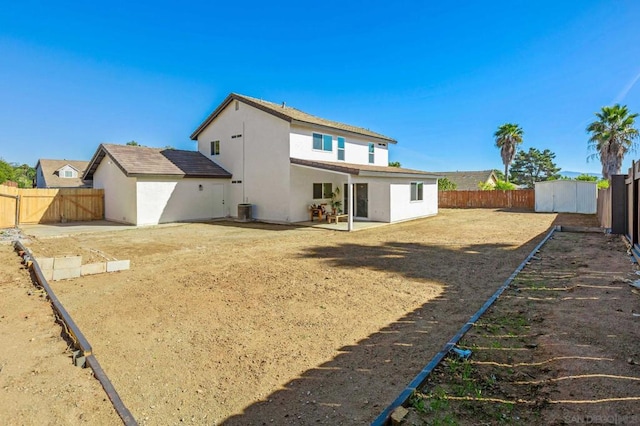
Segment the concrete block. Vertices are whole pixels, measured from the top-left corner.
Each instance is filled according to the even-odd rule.
[[[37,257],[35,259],[42,270],[53,270],[54,268],[54,258]]]
[[[65,279],[77,278],[81,276],[81,267],[71,268],[53,269],[53,280],[55,281]]]
[[[53,269],[48,269],[44,270],[45,269],[41,270],[44,277],[47,282],[53,280]]]
[[[106,263],[104,262],[99,262],[97,263],[85,264],[81,266],[81,275],[88,275],[104,273],[106,272]]]
[[[54,270],[58,269],[79,268],[81,267],[82,260],[82,256],[67,256],[65,257],[58,257],[54,259],[54,264],[53,268]]]
[[[391,424],[394,425],[400,425],[405,416],[408,414],[408,410],[405,408],[401,406],[400,406],[395,409],[391,415]]]
[[[107,262],[106,269],[107,267],[107,272],[112,272],[124,270],[128,270],[130,267],[130,260],[118,260],[116,261],[111,261]]]

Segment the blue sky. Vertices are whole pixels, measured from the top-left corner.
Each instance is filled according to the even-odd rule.
[[[35,165],[38,158],[90,159],[100,142],[121,143],[134,140],[144,145],[196,149],[188,135],[231,91],[282,103],[319,116],[368,128],[398,139],[398,144],[391,147],[390,159],[410,168],[434,171],[503,168],[498,150],[492,135],[501,123],[519,123],[525,131],[523,148],[549,149],[557,154],[556,163],[565,171],[601,172],[598,161],[586,162],[588,136],[584,130],[600,107],[618,102],[628,105],[632,112],[640,112],[640,33],[640,2],[580,0],[410,2],[406,1],[238,2],[39,2],[3,2],[0,17],[0,156],[7,161]],[[624,167],[640,155],[640,151],[627,157]]]

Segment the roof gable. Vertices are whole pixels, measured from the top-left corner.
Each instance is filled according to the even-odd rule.
[[[56,170],[56,172],[60,172],[62,170],[66,168],[69,168],[74,170],[78,173],[82,171],[80,170],[76,167],[72,166],[72,165],[68,163]],[[84,162],[87,163],[88,165],[88,162]],[[86,168],[86,165],[85,166]]]
[[[493,170],[484,170],[482,171],[467,171],[445,172],[438,172],[438,174],[449,179],[451,181],[456,184],[457,190],[477,190],[479,183],[484,183],[492,180],[497,182],[497,178]]]
[[[394,139],[367,129],[318,117],[288,106],[284,104],[278,104],[242,95],[231,93],[200,125],[191,135],[191,140],[196,140],[197,136],[212,122],[213,122],[228,105],[235,100],[251,106],[291,123],[297,123],[321,127],[355,134],[390,143],[397,143]]]
[[[199,152],[193,151],[153,148],[112,144],[101,144],[92,159],[85,173],[85,178],[92,178],[99,165],[107,154],[112,158],[114,162],[127,177],[152,176],[185,177],[190,178],[230,178],[231,174]]]
[[[91,182],[87,182],[83,180],[82,175],[90,162],[86,161],[72,160],[39,159],[36,165],[36,169],[40,168],[44,182],[44,186],[48,188],[75,187],[92,187]],[[59,171],[68,166],[72,168],[78,172],[78,176],[73,178],[67,178],[59,176]]]

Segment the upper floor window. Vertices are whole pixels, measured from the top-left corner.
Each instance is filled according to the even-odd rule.
[[[332,151],[333,139],[332,135],[325,135],[321,134],[313,133],[313,149],[315,150]]]
[[[374,163],[375,158],[374,157],[374,153],[375,147],[374,143],[369,143],[368,146],[368,162],[370,163]]]
[[[220,155],[220,141],[218,140],[211,142],[211,154],[209,155]]]
[[[345,138],[341,137],[337,137],[337,158],[340,162],[345,160]]]
[[[423,182],[411,182],[411,201],[422,201],[423,199]]]
[[[63,177],[66,178],[73,178],[73,171],[69,170],[65,170],[64,172],[63,170]]]

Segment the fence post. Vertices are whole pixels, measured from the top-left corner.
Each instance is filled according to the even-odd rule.
[[[21,199],[20,195],[16,195],[16,203],[15,222],[15,227],[18,227],[20,222],[20,197]]]

